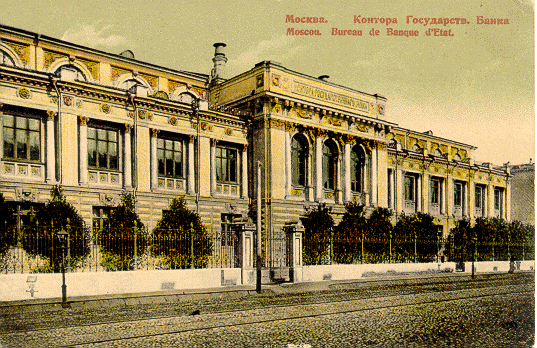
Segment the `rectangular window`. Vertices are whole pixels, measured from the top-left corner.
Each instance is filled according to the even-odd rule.
[[[459,207],[463,206],[462,205],[463,199],[463,184],[458,182],[457,181],[454,185],[454,206]]]
[[[110,215],[113,209],[112,207],[104,207],[94,206],[93,209],[92,227],[93,231],[93,235],[96,236],[96,232],[100,230],[104,227],[104,222]]]
[[[476,185],[475,190],[475,208],[480,209],[484,208],[483,207],[483,193],[484,191],[482,186]]]
[[[216,169],[216,181],[220,183],[237,183],[237,151],[238,150],[224,147],[216,147],[215,161]]]
[[[440,204],[440,189],[441,185],[440,184],[440,180],[436,179],[431,179],[430,184],[430,199],[431,203],[436,204]]]
[[[163,138],[158,138],[157,143],[158,174],[162,176],[180,178],[184,176],[183,158],[184,150],[183,140]]]
[[[495,189],[494,190],[494,209],[497,210],[501,210],[502,206],[502,189],[497,188]]]
[[[17,115],[11,115],[7,114],[3,116],[3,134],[4,158],[19,160],[38,161],[40,160],[41,144],[41,123],[39,119]]]
[[[404,178],[404,198],[406,201],[410,201],[414,202],[416,198],[416,180],[415,176],[409,175],[405,175]]]
[[[88,165],[91,168],[110,170],[119,170],[119,134],[118,130],[105,128],[88,127],[87,132]]]
[[[221,246],[233,246],[234,239],[233,226],[235,218],[240,217],[240,215],[234,214],[221,214]]]

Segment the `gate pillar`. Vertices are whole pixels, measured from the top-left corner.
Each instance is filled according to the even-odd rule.
[[[294,283],[297,282],[301,282],[303,278],[303,273],[302,252],[303,248],[302,241],[302,236],[304,231],[304,227],[299,220],[297,223],[289,223],[284,226],[284,228],[287,234],[287,239],[288,243],[287,252],[290,269],[289,268],[290,281]]]
[[[238,244],[236,249],[238,254],[236,266],[241,268],[241,284],[251,284],[255,283],[255,277],[253,257],[254,255],[254,232],[256,231],[256,227],[250,219],[248,222],[239,224],[237,227],[237,237]]]

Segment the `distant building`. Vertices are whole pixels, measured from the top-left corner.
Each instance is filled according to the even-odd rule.
[[[534,225],[535,223],[535,165],[530,158],[530,163],[511,166],[511,172],[512,176],[511,181],[511,219]]]
[[[285,247],[273,247],[272,239],[281,237],[286,223],[299,220],[311,206],[325,202],[340,217],[347,202],[361,202],[371,211],[376,207],[387,207],[398,213],[430,212],[445,237],[457,219],[496,216],[510,220],[510,195],[509,175],[505,168],[476,162],[473,156],[474,146],[403,128],[389,121],[385,97],[332,83],[324,76],[314,77],[290,70],[275,62],[264,61],[240,75],[225,80],[222,72],[227,61],[223,44],[215,44],[214,67],[210,75],[170,69],[136,60],[133,53],[111,54],[19,29],[0,25],[0,191],[16,209],[19,228],[25,223],[29,213],[48,200],[51,186],[62,184],[68,201],[74,205],[88,225],[99,228],[124,191],[136,194],[136,210],[150,232],[174,197],[183,196],[191,209],[197,210],[211,234],[228,238],[229,224],[237,217],[245,218],[256,204],[256,161],[262,164],[262,188],[263,246],[267,264],[276,259],[285,259]]]

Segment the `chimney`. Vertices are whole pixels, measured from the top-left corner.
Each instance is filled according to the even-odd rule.
[[[214,66],[211,72],[211,79],[213,83],[217,83],[224,79],[224,71],[227,60],[224,53],[224,49],[227,45],[224,43],[216,43],[213,45],[215,48],[215,53],[213,59],[212,59]]]

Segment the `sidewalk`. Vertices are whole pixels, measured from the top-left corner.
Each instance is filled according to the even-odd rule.
[[[376,283],[380,286],[384,283],[392,284],[396,282],[409,285],[421,282],[452,282],[454,278],[458,281],[471,281],[471,275],[467,273],[440,273],[438,274],[428,274],[370,277],[351,280],[338,280],[315,282],[289,283],[262,285],[262,292],[257,294],[254,286],[245,286],[241,285],[221,287],[210,289],[175,290],[144,293],[73,297],[68,297],[67,301],[71,308],[83,310],[124,307],[140,305],[189,302],[217,298],[229,300],[255,296],[267,297],[279,295],[337,290],[364,288]],[[40,299],[13,301],[0,303],[0,313],[6,313],[14,311],[35,312],[46,310],[62,310],[61,298],[52,298],[50,299]],[[476,280],[483,279],[494,276],[503,276],[507,277],[512,275],[497,273],[481,273],[476,275]],[[532,272],[516,272],[520,273],[534,273]]]

